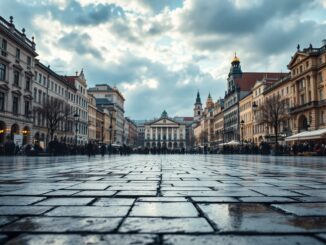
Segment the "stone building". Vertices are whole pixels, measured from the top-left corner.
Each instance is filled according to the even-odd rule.
[[[125,127],[124,120],[125,122],[124,113],[124,102],[125,100],[123,96],[117,88],[111,87],[107,84],[100,84],[88,89],[88,93],[93,95],[96,99],[96,103],[98,107],[105,108],[110,116],[114,121],[114,128],[112,128],[112,144],[122,145],[124,141],[124,135]]]
[[[33,129],[34,127],[33,141],[39,143],[41,147],[45,147],[51,139],[49,133],[49,123],[46,117],[38,108],[43,108],[53,99],[57,99],[62,102],[62,104],[64,111],[64,118],[59,121],[57,128],[53,136],[59,141],[69,144],[75,144],[75,124],[74,115],[76,111],[75,102],[76,89],[74,85],[70,83],[63,77],[58,74],[51,69],[50,66],[46,66],[36,59],[35,66],[35,70],[33,82]]]
[[[250,92],[250,93],[239,101],[240,130],[240,140],[244,142],[253,142],[253,117],[252,98],[252,92]]]
[[[78,145],[82,145],[87,143],[88,141],[88,101],[87,86],[87,82],[82,68],[79,74],[78,72],[73,76],[64,76],[64,79],[69,83],[76,88],[76,91],[74,103],[76,119],[77,130],[75,133],[76,141]]]
[[[97,126],[97,113],[96,100],[94,96],[89,94],[88,97],[88,140],[92,142],[97,142],[96,132]],[[103,121],[103,120],[104,119],[100,120]]]
[[[131,147],[135,147],[137,143],[137,126],[132,120],[127,117],[125,119],[126,121],[128,133],[127,135],[128,135],[126,142],[126,145]]]
[[[231,63],[231,66],[227,81],[227,91],[225,92],[224,105],[224,137],[226,142],[233,140],[240,140],[240,131],[239,108],[239,101],[246,96],[250,92],[256,81],[264,78],[282,78],[285,74],[281,73],[259,72],[242,72],[240,63],[240,59],[235,55]]]
[[[315,48],[311,45],[307,48],[301,50],[299,44],[297,51],[292,58],[288,66],[291,73],[291,91],[293,95],[293,105],[290,110],[292,121],[293,132],[296,133],[307,130],[314,130],[326,127],[326,70],[326,40],[323,40],[322,46],[319,48]]]
[[[24,27],[21,32],[16,28],[13,22],[13,17],[8,21],[0,17],[0,71],[0,145],[9,140],[14,140],[18,145],[29,143],[31,143],[33,134],[32,130],[33,126],[32,102],[33,98],[32,90],[35,65],[35,58],[37,55],[35,48],[34,38],[31,39],[27,38]]]
[[[163,111],[163,112],[160,118],[149,122],[145,123],[145,129],[144,146],[151,149],[154,148],[172,150],[179,149],[177,150],[186,149],[186,124],[178,122],[168,117],[167,111]]]
[[[219,144],[224,142],[224,115],[223,111],[224,107],[224,99],[219,99],[214,105],[213,115],[214,127],[214,146],[216,146]]]

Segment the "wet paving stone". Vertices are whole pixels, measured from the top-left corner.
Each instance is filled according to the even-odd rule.
[[[194,233],[209,232],[213,232],[214,230],[204,218],[138,218],[128,217],[124,222],[119,230],[121,232],[125,232],[154,233]]]
[[[156,236],[150,235],[120,235],[116,234],[110,235],[65,235],[22,235],[9,241],[6,245],[22,245],[20,244],[29,245],[41,244],[54,245],[72,244],[89,245],[93,244],[100,245],[117,245],[115,244],[124,245],[149,244],[155,244],[157,240]]]
[[[194,204],[183,202],[176,203],[158,202],[137,202],[134,206],[131,211],[130,216],[137,216],[160,217],[196,217],[198,216],[198,212],[193,205]]]
[[[53,208],[48,206],[47,207],[33,206],[0,206],[0,215],[38,215],[42,214],[51,209]]]
[[[74,190],[55,190],[57,191],[48,192],[50,193],[43,194],[43,196],[70,196],[79,192],[80,191]]]
[[[267,197],[263,196],[265,197],[240,197],[240,201],[242,202],[257,203],[283,203],[292,202],[296,202],[295,200],[290,198],[284,197]]]
[[[39,197],[21,196],[1,196],[0,199],[0,205],[27,205],[46,199],[43,197]]]
[[[326,216],[326,203],[298,203],[294,204],[276,204],[272,205],[272,206],[285,212],[288,213],[294,214],[300,216]]]
[[[5,235],[1,235],[0,233],[0,243],[3,244],[4,244],[4,242],[8,237]]]
[[[228,155],[133,155],[129,156],[94,157],[80,156],[38,157],[0,157],[0,234],[8,244],[156,244],[251,244],[277,244],[281,245],[308,244],[321,244],[326,242],[326,217],[325,213],[326,195],[326,158],[310,157],[284,157]]]
[[[215,223],[221,232],[239,232],[278,233],[304,232],[311,231],[326,231],[326,218],[320,217],[315,218],[311,217],[306,218],[289,216],[275,211],[270,207],[260,204],[199,204],[199,206],[204,213]]]
[[[12,232],[87,232],[110,232],[116,229],[122,218],[88,218],[54,217],[26,217],[8,225],[1,228],[0,229],[1,232],[9,231]]]
[[[306,236],[234,236],[214,235],[216,236],[210,235],[194,236],[174,235],[168,235],[164,236],[164,240],[163,245],[195,245],[199,244],[212,245],[248,245],[253,244],[276,245],[274,244],[281,245],[320,245],[324,244],[324,243],[314,238]]]
[[[192,197],[192,201],[193,200],[196,202],[204,202],[204,203],[208,202],[209,204],[209,202],[216,203],[214,202],[219,203],[229,203],[238,202],[240,201],[235,198],[231,197]]]
[[[39,202],[36,204],[34,205],[43,206],[63,206],[67,205],[72,206],[82,205],[86,205],[92,201],[93,200],[95,199],[91,198],[71,198],[61,197],[59,198],[50,198],[46,200]]]
[[[110,197],[116,194],[118,192],[114,191],[107,190],[103,191],[82,191],[75,194],[72,196],[76,196],[91,197]]]
[[[7,224],[18,219],[18,217],[10,216],[0,216],[0,226]]]
[[[93,202],[93,206],[130,206],[134,203],[135,199],[133,198],[101,198],[94,203]]]
[[[184,197],[142,197],[137,199],[137,202],[187,202],[188,200]]]
[[[45,214],[48,216],[62,216],[83,217],[118,217],[125,216],[130,208],[127,206],[119,206],[103,207],[87,206],[75,207],[69,206],[65,206],[67,207],[58,207],[47,213]]]

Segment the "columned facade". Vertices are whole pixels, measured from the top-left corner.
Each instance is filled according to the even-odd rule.
[[[167,113],[164,111],[160,119],[145,124],[145,137],[144,146],[150,149],[156,149],[177,150],[181,150],[186,148],[186,125],[182,123],[177,122],[172,119],[168,117]]]

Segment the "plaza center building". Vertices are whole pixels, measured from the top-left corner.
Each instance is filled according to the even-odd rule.
[[[160,118],[152,121],[145,123],[144,128],[145,126],[145,133],[144,146],[150,149],[156,148],[157,149],[180,150],[186,148],[186,127],[185,123],[179,122],[173,119],[169,118],[167,112],[164,110]]]

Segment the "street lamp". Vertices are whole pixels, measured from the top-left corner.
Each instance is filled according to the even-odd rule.
[[[252,105],[252,109],[255,110],[259,107],[258,106],[255,101],[254,101]]]
[[[102,128],[101,127],[102,133],[102,145],[104,142],[104,123],[102,120],[101,124]]]
[[[77,140],[78,126],[79,118],[79,114],[77,114],[77,111],[74,115],[75,123],[75,145],[77,148]]]
[[[244,120],[241,120],[240,125],[241,123],[241,136],[242,142],[241,143],[243,146],[243,133],[244,127],[243,129],[244,125],[244,122],[245,124]]]

